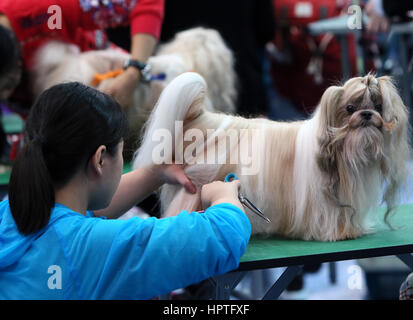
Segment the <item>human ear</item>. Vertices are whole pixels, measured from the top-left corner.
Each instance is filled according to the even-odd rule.
[[[90,160],[90,164],[93,170],[99,175],[101,175],[105,159],[107,148],[106,150],[106,146],[102,145],[98,147],[95,152],[92,156]]]

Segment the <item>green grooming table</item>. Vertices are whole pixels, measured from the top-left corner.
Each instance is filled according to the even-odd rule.
[[[1,117],[1,124],[5,133],[8,134],[17,134],[22,132],[24,127],[24,121],[19,115],[14,113],[9,113],[11,114],[6,114]],[[9,182],[11,171],[11,167],[8,165],[0,165],[0,190],[4,190],[7,186]]]
[[[23,131],[24,125],[24,121],[18,114],[12,113],[11,114],[3,115],[1,119],[1,123],[6,134],[10,134],[19,133]]]
[[[405,205],[398,208],[395,215],[391,220],[392,226],[397,230],[390,230],[385,224],[379,224],[375,233],[366,235],[357,239],[333,242],[326,242],[293,240],[278,238],[264,238],[256,237],[251,239],[246,251],[241,260],[239,267],[236,271],[220,276],[211,278],[216,287],[216,299],[228,299],[232,291],[248,271],[270,268],[287,267],[285,271],[262,299],[276,299],[300,271],[303,265],[354,259],[359,259],[382,256],[395,255],[413,270],[413,224],[413,205]],[[383,221],[384,209],[377,209],[378,221]]]
[[[10,178],[11,170],[11,168],[6,166],[3,166],[2,172],[0,174],[0,186],[7,186],[9,182]]]
[[[123,174],[127,173],[131,171],[132,171],[132,163],[124,163],[123,172]]]

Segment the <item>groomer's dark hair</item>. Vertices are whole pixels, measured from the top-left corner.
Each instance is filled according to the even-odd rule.
[[[117,146],[126,133],[127,123],[124,113],[118,103],[111,97],[92,88],[76,82],[55,85],[42,93],[32,107],[26,123],[24,135],[24,146],[20,151],[13,166],[9,186],[9,202],[11,211],[19,231],[26,235],[40,230],[48,224],[51,211],[55,203],[54,189],[65,185],[78,170],[86,168],[89,160],[100,145],[106,145],[109,155],[115,155],[117,151]]]
[[[13,79],[9,79],[10,77],[10,73],[16,72],[17,69],[20,68],[21,61],[20,48],[19,44],[14,35],[12,31],[5,27],[0,24],[0,90],[7,89],[11,86],[15,86],[15,83],[11,83]]]

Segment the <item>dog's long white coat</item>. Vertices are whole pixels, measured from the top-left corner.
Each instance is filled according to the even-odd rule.
[[[339,147],[334,155],[342,161],[335,172],[338,185],[332,185],[339,190],[333,198],[327,198],[325,187],[331,183],[330,173],[321,171],[319,156],[324,154],[320,149],[320,130],[324,130],[325,117],[334,113],[324,108],[333,108],[327,97],[316,110],[311,119],[302,122],[284,123],[260,119],[248,119],[203,111],[206,92],[206,84],[200,76],[194,73],[186,73],[177,77],[163,92],[154,111],[149,120],[141,148],[138,150],[134,167],[144,166],[153,163],[152,152],[158,142],[152,140],[155,131],[161,129],[169,130],[174,135],[183,133],[174,132],[174,122],[187,120],[183,127],[222,130],[226,128],[240,130],[244,128],[248,130],[257,129],[261,130],[262,136],[255,147],[261,158],[255,160],[259,165],[259,171],[254,175],[240,175],[242,192],[270,217],[272,223],[268,225],[247,212],[251,221],[254,233],[268,234],[279,233],[286,236],[308,240],[312,239],[327,241],[357,237],[369,231],[366,218],[370,209],[378,204],[383,182],[390,182],[389,196],[384,197],[390,206],[395,206],[394,195],[403,180],[399,172],[404,172],[409,149],[407,142],[406,128],[407,118],[405,108],[397,98],[397,91],[389,85],[390,98],[382,102],[386,109],[399,108],[397,118],[401,125],[396,132],[383,131],[384,138],[372,142],[380,152],[364,160],[368,153],[363,149],[370,136],[363,140],[366,131],[351,132],[349,143],[354,139],[362,144],[346,152],[345,146]],[[175,186],[163,186],[161,197],[163,210],[175,215],[181,210],[199,210],[199,193],[193,196],[185,193],[182,188]],[[196,164],[186,167],[185,171],[198,187],[217,179],[222,179],[228,171],[234,170],[239,174],[241,165],[208,165]],[[243,143],[252,144],[241,136],[237,149],[231,152],[238,151]],[[383,118],[390,125],[393,117],[389,111],[390,116]],[[386,155],[387,146],[392,146],[393,153]],[[380,83],[387,86],[387,79],[379,78]],[[200,114],[191,121],[190,114]],[[364,77],[353,81],[363,81]],[[334,93],[334,87],[328,94]]]

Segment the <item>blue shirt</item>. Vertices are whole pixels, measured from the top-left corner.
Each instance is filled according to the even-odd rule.
[[[245,251],[251,232],[249,220],[241,210],[232,204],[222,203],[209,208],[203,213],[182,211],[178,216],[161,219],[152,218],[142,219],[136,217],[128,220],[109,220],[93,217],[90,212],[85,216],[57,203],[52,210],[49,224],[39,232],[26,236],[19,233],[11,214],[8,200],[0,202],[0,299],[147,299],[203,280],[213,275],[222,274],[237,268],[241,257]]]

